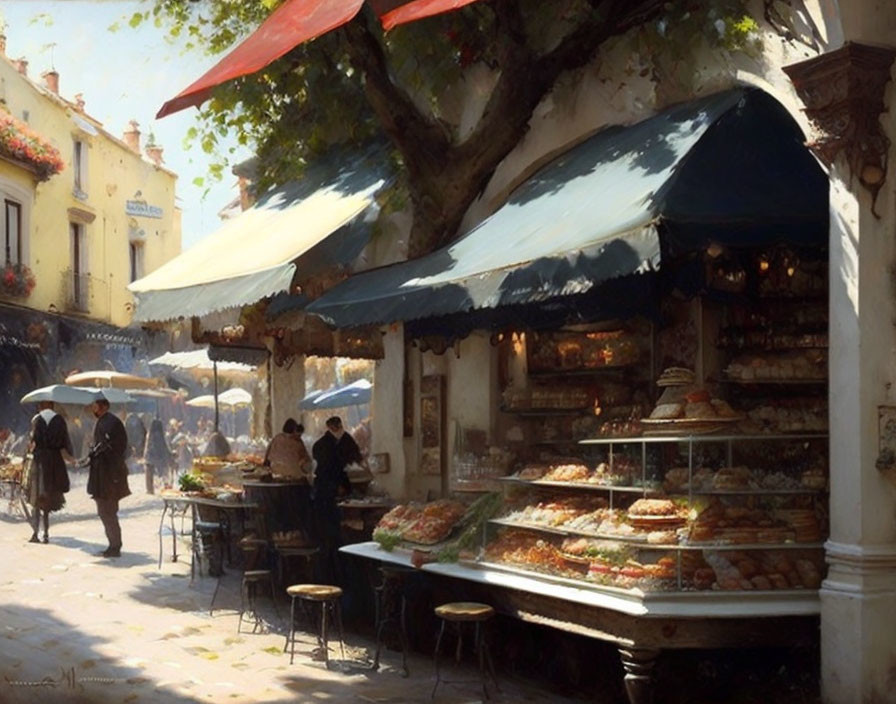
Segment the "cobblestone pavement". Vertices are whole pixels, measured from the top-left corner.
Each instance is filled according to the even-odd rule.
[[[433,684],[431,659],[414,653],[409,660],[411,676],[404,679],[394,666],[401,659],[394,653],[386,653],[385,666],[375,673],[362,668],[372,655],[372,642],[347,632],[348,649],[341,670],[328,670],[310,657],[316,639],[303,633],[293,666],[283,652],[286,600],[280,601],[280,619],[270,610],[266,632],[237,634],[238,572],[225,575],[213,617],[207,612],[216,580],[205,576],[191,584],[189,559],[157,565],[160,500],[143,493],[143,477],[131,474],[130,485],[135,494],[122,501],[120,514],[124,539],[123,556],[107,560],[94,554],[105,547],[105,537],[93,503],[85,493],[86,476],[72,471],[72,487],[64,510],[51,515],[50,544],[29,544],[30,528],[5,500],[0,507],[0,548],[4,552],[0,574],[0,703],[35,702],[371,702],[375,703],[428,702]],[[492,699],[499,702],[569,702],[530,683],[499,676],[502,691]],[[474,668],[453,675],[468,682],[441,686],[433,702],[474,702],[482,699]],[[331,649],[331,657],[341,661],[341,653]]]

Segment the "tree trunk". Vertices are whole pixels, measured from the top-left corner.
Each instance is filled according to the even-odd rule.
[[[413,212],[408,257],[418,257],[445,245],[457,236],[460,224],[469,207],[484,189],[498,165],[519,143],[526,134],[533,111],[551,90],[562,73],[586,65],[604,41],[648,20],[663,8],[660,0],[594,0],[595,13],[547,53],[536,55],[524,35],[522,18],[516,0],[496,0],[495,7],[499,46],[498,53],[499,77],[480,120],[472,134],[462,142],[455,142],[446,128],[430,115],[421,112],[407,93],[393,81],[382,46],[375,16],[366,5],[361,14],[345,28],[347,43],[355,67],[364,73],[367,96],[385,131],[401,153],[407,170]]]

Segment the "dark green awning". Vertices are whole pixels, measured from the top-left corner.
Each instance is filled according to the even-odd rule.
[[[306,310],[339,327],[412,320],[528,303],[590,292],[603,282],[658,270],[661,259],[660,231],[671,234],[677,247],[698,247],[711,240],[734,246],[793,239],[805,245],[827,235],[827,179],[804,147],[798,127],[780,105],[759,90],[735,89],[673,107],[634,126],[605,128],[546,166],[518,188],[503,207],[456,242],[425,257],[355,275],[309,305]]]

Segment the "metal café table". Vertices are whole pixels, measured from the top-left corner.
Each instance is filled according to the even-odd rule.
[[[179,516],[181,520],[181,534],[185,534],[183,530],[183,525],[188,509],[190,512],[190,529],[189,534],[194,545],[196,540],[195,527],[198,519],[199,507],[206,507],[215,511],[220,515],[222,523],[228,527],[231,523],[229,513],[234,512],[240,513],[257,508],[257,504],[252,502],[238,501],[223,501],[202,496],[195,496],[171,493],[160,495],[163,505],[158,532],[159,538],[159,569],[163,561],[163,539],[166,516],[169,520],[172,539],[172,561],[176,562],[178,557],[177,550],[177,537],[176,520]]]

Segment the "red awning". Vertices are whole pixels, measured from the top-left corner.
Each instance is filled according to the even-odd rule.
[[[206,100],[214,87],[233,79],[258,71],[300,44],[346,24],[359,13],[364,0],[287,0],[268,17],[259,28],[195,82],[163,105],[155,117],[160,118],[191,106],[197,106]],[[458,9],[478,0],[413,0],[391,10],[397,3],[393,0],[379,0],[372,5],[380,12],[387,10],[381,17],[384,28],[388,30],[399,25]]]
[[[160,118],[188,107],[198,105],[208,98],[213,88],[227,81],[258,71],[302,43],[344,25],[358,13],[365,0],[287,0],[265,20],[259,28],[194,83],[163,105],[156,117]]]
[[[382,26],[387,31],[397,26],[458,9],[479,0],[413,0],[381,16]]]

